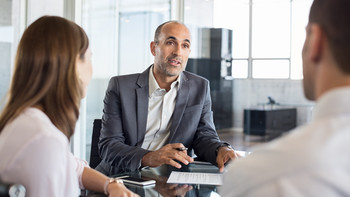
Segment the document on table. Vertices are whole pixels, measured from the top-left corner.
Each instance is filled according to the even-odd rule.
[[[167,181],[167,183],[189,184],[196,184],[215,185],[222,185],[223,181],[223,174],[215,173],[198,173],[188,172],[184,172],[172,171]]]

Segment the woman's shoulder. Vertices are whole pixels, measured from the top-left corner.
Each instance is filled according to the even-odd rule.
[[[2,178],[10,182],[15,182],[23,184],[33,196],[45,196],[50,193],[57,193],[58,197],[62,193],[75,193],[75,187],[78,188],[76,176],[73,172],[75,164],[72,160],[68,140],[49,120],[43,112],[29,109],[24,112],[8,125],[7,136],[1,136],[0,138],[6,137],[6,143],[0,142],[0,146],[5,146],[5,148],[0,150],[0,155],[2,159],[0,166],[0,173]],[[59,187],[51,183],[63,182],[69,182],[68,188],[63,188],[61,183]],[[42,188],[42,185],[48,185],[48,188]],[[50,183],[47,180],[55,180]]]
[[[13,122],[9,123],[12,124],[12,132],[19,134],[25,135],[29,135],[33,137],[48,136],[46,137],[51,136],[56,138],[65,139],[64,141],[68,142],[68,140],[64,134],[58,129],[54,125],[46,114],[40,110],[36,108],[26,108]]]
[[[41,111],[37,109],[33,108],[28,108],[22,112],[19,116],[5,126],[0,136],[0,154],[3,162],[8,164],[20,157],[24,155],[32,155],[41,154],[40,152],[48,151],[54,149],[68,149],[69,143],[67,137],[53,125],[48,117]]]

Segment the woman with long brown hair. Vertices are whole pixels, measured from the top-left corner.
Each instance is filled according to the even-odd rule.
[[[88,167],[87,163],[74,157],[70,151],[69,140],[74,133],[75,125],[79,115],[79,107],[80,101],[86,94],[87,86],[92,76],[91,53],[87,36],[83,29],[74,23],[63,18],[52,16],[45,16],[38,19],[25,30],[18,47],[15,63],[14,72],[6,104],[0,116],[0,180],[7,182],[19,183],[25,186],[29,197],[53,196],[79,196],[79,187],[99,192],[103,192],[111,196],[138,196],[126,188],[121,181],[109,178],[102,174]]]

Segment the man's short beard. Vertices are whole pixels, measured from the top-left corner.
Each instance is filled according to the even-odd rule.
[[[173,74],[169,72],[166,72],[166,75],[170,77],[179,76],[177,74]]]
[[[167,76],[172,77],[178,76],[183,70],[181,70],[178,72],[174,74],[175,73],[169,72],[167,68],[165,68],[165,72]]]

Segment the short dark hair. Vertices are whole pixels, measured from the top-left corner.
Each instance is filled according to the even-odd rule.
[[[170,21],[165,22],[158,26],[155,32],[154,38],[154,42],[158,43],[159,39],[159,36],[161,32],[163,26],[170,23],[176,23],[183,24],[175,20],[172,20]]]
[[[314,23],[320,25],[326,36],[330,46],[330,50],[336,62],[341,70],[345,73],[350,74],[350,24],[350,0],[314,0],[314,1],[310,10],[309,19],[309,24]]]

